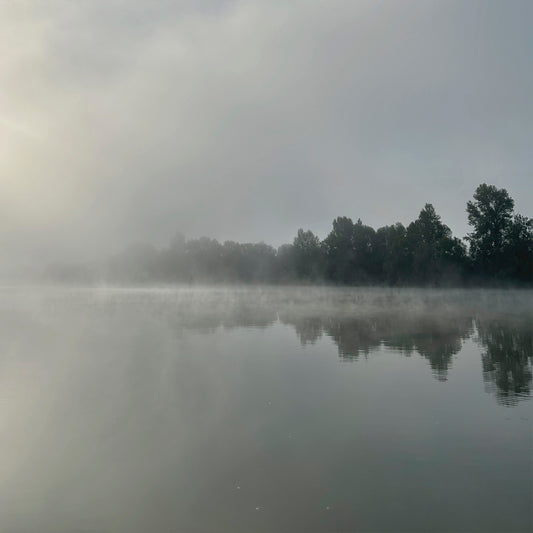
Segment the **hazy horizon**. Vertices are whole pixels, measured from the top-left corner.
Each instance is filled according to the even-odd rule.
[[[462,238],[469,230],[465,208],[478,184],[486,182],[508,190],[517,211],[527,216],[533,202],[531,140],[533,132],[532,3],[527,1],[420,2],[295,2],[279,4],[265,1],[127,2],[53,0],[49,2],[4,2],[0,7],[0,33],[4,51],[0,65],[0,177],[2,270],[39,261],[90,259],[115,252],[131,242],[148,241],[163,247],[178,231],[192,238],[204,235],[218,239],[274,244],[290,243],[299,227],[308,228],[324,239],[334,217],[345,215],[373,226],[413,221],[426,202],[430,202],[456,236]]]

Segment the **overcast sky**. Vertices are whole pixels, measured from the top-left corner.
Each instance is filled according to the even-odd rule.
[[[276,245],[291,240],[300,226],[325,237],[335,216],[346,215],[374,226],[414,220],[425,203],[430,201],[458,237],[468,233],[465,204],[481,181],[507,188],[521,213],[533,217],[533,1],[520,1],[272,1],[34,0],[5,0],[0,3],[0,251],[4,263],[56,257],[89,257],[121,248],[124,244],[146,240],[164,246],[178,230],[190,237],[208,235],[222,240],[265,241]]]

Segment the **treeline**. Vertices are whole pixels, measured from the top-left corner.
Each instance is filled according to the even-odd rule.
[[[453,236],[449,227],[445,225],[431,204],[426,204],[417,218],[406,227],[400,223],[376,229],[347,217],[337,217],[330,232],[322,242],[312,231],[299,229],[292,243],[283,245],[276,249],[264,243],[240,243],[229,241],[222,243],[206,237],[187,240],[179,233],[166,249],[159,250],[148,244],[131,246],[98,268],[58,265],[50,267],[47,272],[48,279],[68,281],[103,281],[113,283],[193,283],[197,282],[292,283],[328,283],[348,285],[378,284],[397,285],[451,285],[505,283],[514,284],[531,284],[533,280],[533,220],[514,213],[514,202],[505,189],[498,189],[493,185],[482,184],[476,190],[472,201],[467,202],[468,220],[473,229],[464,241]]]

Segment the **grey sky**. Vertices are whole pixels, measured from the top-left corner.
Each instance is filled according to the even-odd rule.
[[[532,216],[533,62],[533,1],[395,1],[200,2],[84,0],[10,1],[0,2],[0,244],[5,261],[23,261],[29,258],[107,253],[133,241],[148,240],[163,246],[177,230],[191,237],[206,235],[223,240],[264,241],[276,244],[291,240],[298,227],[310,228],[324,238],[335,216],[346,215],[376,226],[413,220],[426,202],[431,202],[458,237],[467,234],[465,204],[481,181],[507,188],[521,213]]]

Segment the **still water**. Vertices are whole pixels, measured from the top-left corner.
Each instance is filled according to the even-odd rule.
[[[0,533],[377,532],[524,532],[533,530],[533,416],[531,399],[533,351],[533,292],[487,291],[292,288],[48,289],[4,289],[0,291]]]

